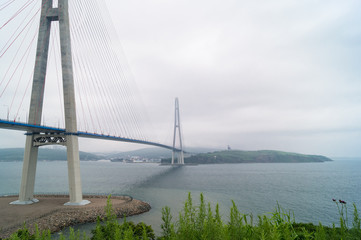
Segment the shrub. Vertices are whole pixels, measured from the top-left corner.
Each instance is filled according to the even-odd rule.
[[[354,203],[352,228],[348,228],[347,207],[345,201],[335,201],[339,212],[340,227],[335,227],[334,223],[332,227],[323,226],[320,222],[317,226],[311,223],[296,223],[293,214],[284,210],[278,204],[273,212],[267,215],[258,216],[258,222],[253,224],[253,214],[242,214],[238,209],[234,201],[232,201],[229,218],[227,223],[223,223],[219,211],[218,203],[215,207],[214,213],[210,203],[206,204],[204,198],[203,194],[200,194],[200,202],[198,206],[194,206],[190,192],[179,215],[179,219],[176,223],[172,222],[172,217],[169,206],[162,209],[162,235],[156,239],[161,240],[176,240],[180,239],[193,240],[235,240],[239,239],[288,240],[302,240],[306,239],[325,240],[334,240],[338,239],[351,240],[361,239],[361,223],[358,211]],[[125,216],[123,223],[119,224],[109,196],[105,209],[106,213],[105,220],[98,217],[96,227],[92,231],[92,240],[104,239],[151,240],[155,239],[154,231],[150,226],[143,223],[134,224],[133,222],[127,222]],[[24,223],[23,228],[14,233],[7,239],[16,240],[44,240],[51,239],[50,230],[40,232],[36,226],[35,234],[31,234]],[[73,240],[84,239],[88,239],[84,232],[81,236],[79,231],[75,232],[71,227],[68,239]],[[60,240],[65,240],[64,236],[60,234]]]

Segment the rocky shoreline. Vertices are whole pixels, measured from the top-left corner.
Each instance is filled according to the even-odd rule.
[[[24,221],[31,232],[35,231],[35,224],[41,230],[49,229],[52,233],[57,232],[67,227],[78,224],[96,222],[98,215],[101,219],[105,217],[105,208],[107,201],[107,196],[88,195],[83,197],[91,202],[90,204],[83,206],[64,206],[63,204],[67,202],[69,197],[65,195],[38,195],[34,197],[40,200],[39,202],[31,205],[9,205],[10,202],[17,199],[17,196],[12,196],[0,197],[0,214],[4,220],[0,220],[0,238],[5,238],[24,226]],[[119,217],[135,215],[149,211],[151,208],[148,203],[134,199],[129,196],[112,196],[111,198],[112,204],[115,214]]]

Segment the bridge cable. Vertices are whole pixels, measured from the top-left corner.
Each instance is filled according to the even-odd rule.
[[[129,84],[133,83],[133,88],[137,89],[134,78],[133,78],[127,61],[124,52],[122,51],[121,44],[117,35],[116,30],[113,23],[109,16],[110,16],[110,14],[107,7],[106,8],[106,4],[102,4],[103,8],[105,12],[104,16],[104,20],[108,22],[107,26],[109,27],[108,34],[110,33],[114,33],[112,38],[116,40],[114,41],[120,46],[119,50],[121,50],[119,56],[123,56],[123,64],[121,63],[119,58],[117,58],[120,67],[115,69],[126,79],[128,79],[125,83],[127,88],[132,88]],[[147,113],[146,109],[142,109],[142,111],[132,111],[132,116],[133,120],[136,124],[136,126],[140,126],[138,122],[138,120],[142,120],[144,124],[145,123],[149,123],[149,117]],[[138,101],[140,104],[140,106],[144,106],[144,104],[141,99],[142,98],[138,97]],[[129,97],[134,104],[135,100],[134,95],[129,95]],[[124,74],[128,72],[128,77]],[[130,78],[133,81],[129,81],[129,79]],[[142,138],[146,139],[146,136]],[[148,119],[145,118],[148,116]],[[139,113],[141,112],[142,114]]]
[[[112,67],[115,59],[113,60],[110,52],[109,51],[109,37],[108,39],[106,35],[105,27],[99,26],[103,24],[102,23],[101,20],[102,20],[101,16],[99,19],[99,14],[97,14],[97,24],[95,25],[97,28],[94,32],[99,33],[98,38],[101,42],[103,39],[103,44],[99,45],[102,47],[101,53],[103,57],[107,62],[106,66],[108,67],[109,71],[106,71],[112,75],[108,77],[110,78],[108,79],[112,80],[113,84],[116,77],[115,73],[114,72],[114,67]],[[113,98],[109,99],[112,103],[112,108],[115,115],[118,119],[117,123],[118,122],[119,122],[120,113],[118,108],[114,108],[115,106],[115,102]],[[119,87],[118,85],[112,85],[116,87],[116,88],[112,88],[108,90],[114,90]],[[112,97],[114,95],[112,94],[108,94],[108,96]],[[129,104],[126,104],[125,107],[129,108]],[[98,8],[93,7],[92,10],[96,9]],[[104,41],[105,37],[107,40],[107,42]],[[117,96],[122,96],[123,94],[119,95]],[[103,35],[99,36],[101,33]],[[116,126],[114,129],[116,130]]]
[[[25,55],[26,53],[26,59],[25,57],[24,65],[21,71],[21,73],[19,77],[15,92],[14,92],[12,100],[10,106],[10,111],[12,108],[12,106],[14,102],[15,97],[17,94],[18,89],[23,75],[24,71],[25,70],[27,61],[31,51],[30,50],[32,45],[33,45],[36,35],[34,35],[27,49],[24,54]],[[21,107],[20,105],[19,108]]]
[[[32,41],[33,41],[35,37],[34,37],[31,42],[28,46],[28,47],[24,53],[21,58],[9,79],[0,95],[0,99],[2,97],[5,91],[9,85],[9,84],[12,80],[19,67],[25,56],[29,50],[30,46],[32,45]]]
[[[10,3],[12,3],[16,0],[9,0],[9,1],[2,4],[0,4],[0,11],[1,11],[10,5],[12,4]]]
[[[99,16],[99,12],[94,12],[95,7],[94,6],[94,1],[90,1],[92,5],[89,5],[89,9],[88,13],[96,17],[91,20],[96,20],[94,24],[91,25],[95,27],[90,31],[96,33],[96,38],[99,42],[98,46],[100,46],[99,52],[102,58],[106,63],[105,66],[108,70],[106,71],[107,77],[111,82],[115,77],[114,72],[112,66],[113,62],[109,54],[109,39],[105,36],[104,32],[104,28],[101,23],[102,18]],[[116,118],[114,122],[113,130],[117,135],[117,129],[120,127],[116,127],[117,124],[123,128],[123,136],[130,136],[127,128],[120,119],[123,118],[122,114],[120,113],[118,108],[115,108],[116,104],[112,97],[114,94],[108,92],[108,94],[104,97],[108,99],[111,104],[109,104],[109,110],[113,110],[113,117],[115,113]],[[115,88],[113,87],[107,90],[110,91],[115,89],[119,86],[115,85]],[[112,111],[108,111],[110,117],[112,117],[111,112]],[[103,84],[102,84],[103,89],[107,87]],[[122,94],[117,96],[124,96]],[[124,106],[128,107],[127,104]],[[103,81],[99,82],[103,83]]]
[[[130,122],[134,123],[133,128],[133,130],[135,126],[135,131],[138,132],[138,135],[145,139],[142,135],[142,133],[140,130],[137,117],[135,117],[136,114],[132,108],[130,108],[131,104],[129,101],[133,101],[132,100],[133,95],[126,94],[130,91],[125,90],[124,95],[126,95],[125,99],[127,103],[125,106],[126,106],[128,110],[128,117],[131,121]],[[113,62],[112,60],[111,62],[113,65],[117,75],[123,80],[125,86],[121,89],[130,89],[128,84],[129,82],[126,77],[124,73],[124,69],[121,63],[120,65],[119,58],[115,57]],[[102,24],[105,31],[104,32],[111,43],[111,38],[109,34],[109,31],[106,26],[112,26],[111,21],[110,24],[105,25],[105,21],[106,17],[104,18],[100,18]],[[95,8],[95,9],[99,9],[99,5],[98,4]],[[115,52],[113,50],[111,54]],[[107,14],[104,15],[107,16]]]
[[[94,82],[94,75],[95,77],[99,74],[94,70],[98,67],[96,66],[89,66],[89,62],[86,58],[84,61],[80,61],[84,63],[85,63],[85,67],[82,69],[86,71],[86,73],[85,75],[90,77],[91,81],[92,84],[95,85]],[[92,49],[92,46],[89,46],[89,40],[86,39],[88,38],[83,38],[84,34],[79,34],[78,36],[73,38],[74,39],[78,39],[78,41],[81,41],[82,45],[82,46],[86,46],[88,50]],[[98,124],[99,127],[101,131],[103,131],[99,120],[99,116],[103,116],[105,115],[103,107],[99,109],[103,112],[101,114],[97,114]],[[90,94],[86,94],[86,96],[91,96],[92,102],[92,106],[97,106],[97,102],[94,98],[94,94],[90,92]],[[77,32],[82,33],[83,31],[82,27],[78,29],[81,30]],[[83,83],[84,86],[88,86],[90,84]],[[79,44],[75,41],[73,41],[74,45]],[[75,56],[77,55],[75,51],[73,55]],[[108,122],[104,121],[102,122],[105,124]],[[79,49],[76,47],[72,49]],[[90,91],[89,87],[88,90],[89,91]]]
[[[107,98],[107,95],[105,94],[104,85],[100,83],[102,83],[101,81],[99,84],[99,81],[93,82],[95,84],[101,89],[101,92],[100,93],[104,96],[102,97]],[[98,32],[97,30],[91,29],[88,27],[89,30],[88,31],[92,32],[96,31],[94,32]],[[108,99],[106,102],[108,106],[108,109],[110,109],[109,107],[110,105]],[[100,51],[101,56],[100,54],[100,56],[104,58],[103,55],[103,53],[102,55]],[[106,59],[103,60],[108,62],[107,63],[110,61]],[[110,71],[106,71],[107,74]],[[96,44],[99,45],[101,44]],[[96,47],[95,49],[97,49]]]
[[[10,22],[17,16],[25,9],[31,4],[31,2],[35,1],[33,0],[28,0],[28,2],[23,5],[13,16],[11,16],[9,20],[5,22],[1,27],[0,25],[0,30],[4,27]]]
[[[25,39],[26,39],[29,32],[31,28],[28,28],[21,42],[19,47],[17,48],[16,52],[13,57],[0,84],[0,86],[1,86],[5,79],[11,68],[14,63],[14,62],[18,55],[20,50],[22,50],[22,48],[21,48],[24,43]],[[11,75],[11,76],[7,82],[5,87],[0,95],[1,98],[3,94],[7,87],[9,83],[12,79],[14,75],[16,72],[17,68],[15,68]],[[27,48],[20,61],[17,65],[18,67],[23,58],[26,53],[27,52],[29,51],[29,47],[30,47],[32,43],[30,43]],[[33,41],[36,35],[36,33],[32,39],[32,41]],[[31,20],[34,21],[34,20],[35,19]]]
[[[103,47],[103,44],[99,41],[103,38],[100,36],[99,38],[99,32],[102,30],[97,29],[97,23],[96,21],[94,25],[90,23],[86,26],[91,26],[94,28],[89,30],[90,33],[94,32],[93,36],[96,36],[95,40],[98,40],[98,44],[96,44],[97,48],[95,48],[96,51],[98,56],[103,59],[102,62],[106,62],[105,67],[109,68],[104,72],[100,73],[98,74],[100,75],[105,75],[106,79],[110,79],[112,78],[111,73],[111,71],[108,66],[109,66],[109,60],[106,58],[104,58],[104,49],[99,49]],[[101,91],[102,92],[99,92],[103,94],[102,99],[106,101],[105,102],[107,109],[106,113],[107,113],[106,117],[109,123],[114,121],[109,121],[109,118],[111,111],[114,111],[114,103],[109,101],[111,101],[108,96],[112,96],[107,91],[105,86],[102,81],[98,81],[96,82]],[[91,14],[93,16],[92,20],[96,19],[97,15]],[[111,128],[109,124],[107,131],[111,131]],[[89,11],[86,11],[89,15],[91,8],[87,10]],[[115,129],[114,126],[113,129]]]
[[[22,98],[17,112],[15,116],[15,120],[19,114],[19,111],[22,105],[27,92],[28,92],[29,87],[31,82],[32,82],[34,73],[34,70],[33,70],[30,75],[27,85]],[[27,120],[26,122],[28,122]]]
[[[3,77],[2,81],[0,82],[0,86],[1,86],[5,79],[13,63],[16,58],[19,51],[30,29],[30,27],[29,27],[27,32],[26,33],[20,46],[17,50],[15,54],[12,59],[11,63],[10,63],[8,68],[6,72]],[[33,26],[35,18],[34,18],[38,13],[40,9],[39,9],[28,22],[24,28],[23,28],[19,34],[12,42],[5,51],[1,54],[0,58],[4,55],[11,46],[16,40],[19,35],[23,32],[28,24],[31,23],[31,25],[29,26]],[[24,18],[20,25],[18,27],[13,34],[9,39],[0,52],[1,53],[9,42],[10,42],[11,38],[15,35],[16,31],[20,28],[21,24],[23,24],[26,18]],[[27,18],[30,14],[30,10],[27,16]]]
[[[29,23],[33,22],[35,16],[37,16],[40,10],[40,7],[37,11],[32,17],[21,30],[16,37],[12,40],[12,39],[15,35],[18,30],[22,25],[26,19],[26,17],[28,17],[35,6],[34,4],[34,7],[29,11],[27,15],[18,26],[8,40],[0,51],[0,57],[1,59],[4,55],[15,42],[18,38],[28,26],[29,24]],[[10,45],[9,43],[10,41]],[[1,82],[0,84],[1,86]]]

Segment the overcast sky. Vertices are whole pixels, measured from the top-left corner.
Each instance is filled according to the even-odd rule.
[[[267,149],[326,155],[330,157],[345,156],[361,156],[361,2],[357,0],[319,0],[279,0],[275,1],[257,0],[184,0],[180,1],[152,0],[145,1],[137,0],[106,0],[107,6],[146,109],[161,142],[167,141],[171,144],[172,137],[174,98],[178,96],[180,103],[181,119],[186,147],[210,147],[224,149],[229,145],[232,149],[251,150]],[[80,140],[82,151],[125,150],[135,148],[122,143],[98,142]],[[1,130],[0,147],[22,146],[25,141],[22,133]]]

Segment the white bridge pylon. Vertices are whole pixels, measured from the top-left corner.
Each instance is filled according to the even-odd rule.
[[[173,145],[172,158],[171,163],[172,165],[176,164],[180,164],[183,165],[184,163],[184,156],[182,138],[180,121],[179,106],[178,98],[176,98],[175,101],[175,117],[174,126]],[[177,131],[178,133],[179,147],[178,149],[180,150],[175,150],[177,149],[175,145],[176,145],[176,141]],[[177,155],[177,163],[175,163],[175,155]]]
[[[65,128],[66,132],[62,135],[49,132],[44,132],[40,134],[32,131],[27,131],[24,156],[21,185],[18,200],[10,204],[31,204],[38,201],[34,196],[34,190],[37,160],[38,158],[38,148],[43,144],[35,144],[37,138],[41,138],[45,136],[50,137],[62,138],[61,145],[65,145],[67,149],[68,177],[69,185],[69,202],[65,205],[84,205],[90,203],[88,200],[83,200],[82,195],[80,171],[80,165],[78,141],[76,117],[73,71],[69,23],[68,0],[58,0],[58,7],[53,9],[53,0],[42,0],[42,4],[35,65],[29,115],[28,124],[37,125],[41,125],[44,96],[45,81],[49,49],[50,31],[52,21],[59,21],[59,29],[61,53],[61,59],[63,82],[64,103],[65,115]]]

